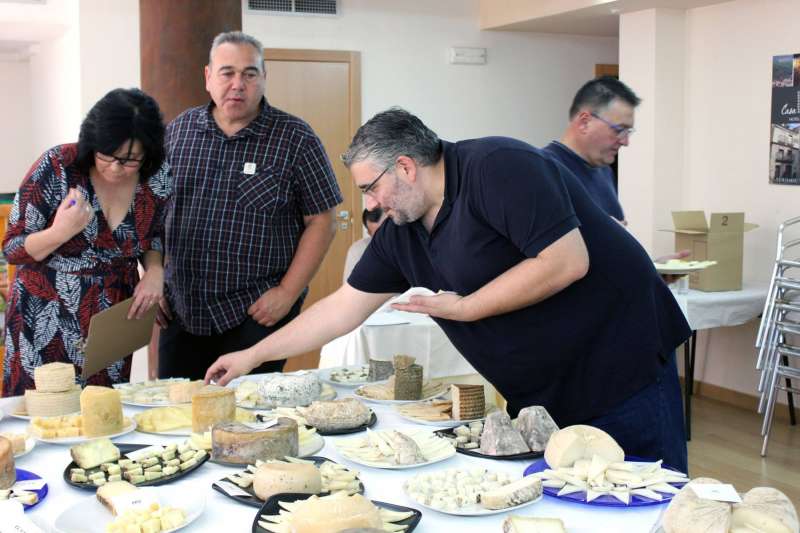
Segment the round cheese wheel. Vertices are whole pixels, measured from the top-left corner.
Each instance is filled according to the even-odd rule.
[[[314,465],[308,464],[282,463],[264,463],[258,467],[254,475],[253,488],[259,499],[264,500],[275,494],[282,493],[293,493],[318,494],[321,490],[321,476],[319,471]]]
[[[601,429],[585,425],[573,425],[557,431],[551,435],[546,447],[544,456],[547,463],[551,468],[572,467],[575,462],[582,459],[592,459],[596,454],[610,463],[624,461],[624,451],[610,435]]]
[[[728,533],[731,522],[731,506],[727,503],[703,499],[696,495],[690,485],[697,484],[717,484],[721,482],[711,478],[696,478],[686,485],[671,501],[664,513],[662,520],[662,527],[666,533]]]
[[[734,504],[731,525],[733,529],[741,528],[743,530],[762,531],[766,533],[797,533],[800,529],[797,513],[790,499],[783,493],[775,488],[767,487],[756,487],[746,493],[741,504]]]

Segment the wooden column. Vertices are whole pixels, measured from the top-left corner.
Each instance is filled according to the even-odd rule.
[[[140,0],[140,29],[141,89],[157,99],[167,123],[188,108],[209,102],[209,96],[205,89],[203,70],[208,61],[208,54],[213,38],[220,32],[242,29],[242,15],[241,0]]]

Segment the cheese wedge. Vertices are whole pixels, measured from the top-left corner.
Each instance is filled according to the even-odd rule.
[[[541,496],[543,488],[541,479],[531,476],[526,476],[521,479],[504,486],[484,492],[480,496],[480,502],[482,506],[488,509],[503,509],[531,501]]]

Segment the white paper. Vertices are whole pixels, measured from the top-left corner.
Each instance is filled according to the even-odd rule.
[[[142,487],[137,490],[117,495],[111,498],[111,500],[118,516],[123,514],[126,509],[148,508],[153,504],[159,504],[156,491],[146,487]]]
[[[227,481],[220,481],[213,483],[220,488],[226,493],[232,496],[239,496],[252,497],[252,495],[243,490],[239,487],[232,483]]]
[[[8,500],[6,501],[0,501],[0,517],[3,517],[0,521],[0,533],[45,533],[42,529],[37,526],[29,519],[25,516],[22,504],[16,501]]]
[[[701,484],[695,483],[690,485],[698,497],[705,499],[723,502],[736,503],[741,503],[742,499],[735,489],[734,485],[728,484]]]
[[[243,170],[244,174],[249,175],[251,175],[255,174],[256,168],[256,164],[252,162],[246,162],[244,165]]]
[[[140,449],[129,452],[124,455],[130,459],[136,461],[146,456],[153,455],[153,452],[157,452],[159,455],[164,452],[165,448],[160,445],[152,445]]]
[[[263,422],[245,422],[244,424],[252,429],[257,430],[263,430],[273,426],[278,423],[278,419],[274,418]]]
[[[15,491],[26,490],[31,491],[40,490],[46,484],[46,480],[42,479],[32,479],[30,480],[18,481],[12,486],[12,490]]]

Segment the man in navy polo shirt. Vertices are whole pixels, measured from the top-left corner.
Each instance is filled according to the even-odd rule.
[[[607,430],[630,455],[660,460],[685,471],[687,464],[680,391],[673,350],[689,336],[689,328],[674,298],[656,273],[647,254],[629,233],[595,204],[581,184],[565,167],[537,149],[514,139],[495,137],[451,143],[441,140],[416,117],[402,109],[391,109],[376,116],[360,128],[343,159],[366,198],[367,209],[382,208],[390,219],[379,229],[345,285],[274,334],[249,349],[220,357],[205,374],[223,384],[266,361],[301,354],[357,327],[391,295],[417,285],[445,293],[428,297],[415,296],[396,309],[430,314],[465,358],[505,396],[511,416],[527,405],[544,405],[561,427],[584,422]]]

